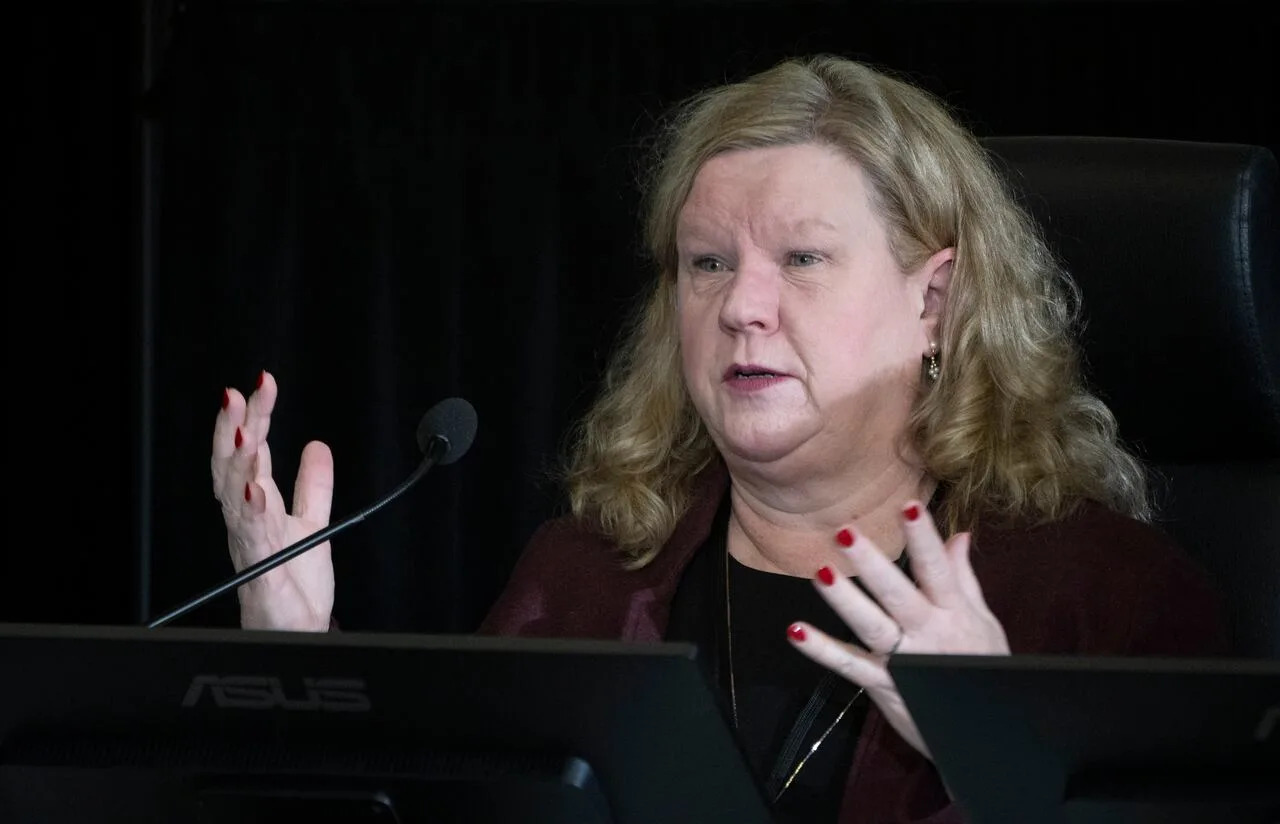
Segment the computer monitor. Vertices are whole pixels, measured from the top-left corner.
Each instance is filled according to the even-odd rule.
[[[925,655],[897,655],[888,668],[951,794],[974,824],[1029,822],[1044,824],[1274,824],[1280,821],[1280,661],[1260,660],[1023,656],[1001,657]]]
[[[510,824],[653,824],[657,822],[764,824],[771,818],[692,645],[679,644],[342,633],[314,634],[228,630],[0,624],[0,821],[27,824],[191,822],[210,824],[368,822],[380,824]]]

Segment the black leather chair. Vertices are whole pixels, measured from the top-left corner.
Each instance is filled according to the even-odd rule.
[[[1153,468],[1159,524],[1179,540],[1221,586],[1237,656],[1280,658],[1280,269],[1280,222],[1277,217],[1277,161],[1269,150],[1255,146],[1138,139],[1074,137],[997,137],[983,141],[1045,231],[1047,240],[1081,287],[1086,321],[1082,339],[1090,381],[1118,417],[1121,435]]]

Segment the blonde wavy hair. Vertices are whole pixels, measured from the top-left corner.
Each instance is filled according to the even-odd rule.
[[[699,169],[711,157],[733,150],[811,143],[830,145],[862,168],[900,270],[913,271],[939,249],[956,248],[940,329],[941,375],[922,384],[907,429],[926,472],[940,484],[941,525],[949,531],[974,529],[980,518],[1055,520],[1087,497],[1143,521],[1150,517],[1145,474],[1139,462],[1118,444],[1116,422],[1107,407],[1085,387],[1073,334],[1079,311],[1079,292],[1045,245],[1033,220],[1020,208],[979,143],[940,100],[910,83],[868,65],[828,55],[789,60],[745,80],[704,91],[679,105],[660,132],[644,190],[645,236],[658,276],[613,353],[597,398],[572,432],[565,479],[572,511],[616,543],[633,569],[646,565],[658,554],[691,502],[693,477],[719,456],[685,389],[681,370],[675,296],[677,219]]]

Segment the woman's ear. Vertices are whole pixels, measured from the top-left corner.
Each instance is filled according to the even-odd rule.
[[[926,336],[924,355],[929,355],[927,349],[930,343],[936,343],[940,316],[948,292],[954,257],[954,247],[947,247],[931,255],[918,272],[924,293],[921,318],[924,323]]]

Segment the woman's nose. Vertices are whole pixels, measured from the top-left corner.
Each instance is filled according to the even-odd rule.
[[[779,315],[780,283],[776,267],[764,261],[745,261],[739,265],[725,291],[719,317],[721,327],[726,331],[736,333],[751,331],[768,333],[777,329]]]

